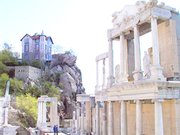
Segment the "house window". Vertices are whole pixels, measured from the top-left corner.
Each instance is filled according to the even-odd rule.
[[[39,44],[36,44],[35,47],[36,51],[39,51]]]
[[[29,44],[29,38],[25,38],[24,40],[24,44]]]
[[[37,38],[35,41],[36,46],[38,43],[39,45],[39,40]]]
[[[39,54],[35,54],[35,59],[39,59]]]
[[[28,53],[24,54],[25,59],[27,60],[28,58],[28,54],[26,54]]]
[[[29,51],[29,44],[25,44],[24,48],[25,46],[24,51],[27,52]]]

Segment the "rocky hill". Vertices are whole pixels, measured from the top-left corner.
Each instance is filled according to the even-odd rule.
[[[83,87],[81,71],[77,66],[76,63],[77,57],[70,52],[66,52],[62,54],[54,54],[53,56],[53,60],[52,60],[48,69],[46,72],[47,75],[49,80],[53,82],[55,85],[60,87],[62,92],[61,99],[62,103],[61,107],[67,118],[72,117],[72,113],[74,109],[74,105],[76,98],[76,94],[80,94],[85,93],[85,88]]]
[[[76,65],[76,61],[77,57],[71,53],[70,52],[66,52],[62,54],[57,54],[53,55],[53,59],[50,65],[49,72],[51,77],[55,78],[56,85],[57,84],[62,85],[63,93],[63,94],[67,96],[71,96],[73,93],[80,94],[85,92],[85,90],[82,83],[82,78],[81,71]]]

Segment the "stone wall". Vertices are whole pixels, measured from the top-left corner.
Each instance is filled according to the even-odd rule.
[[[37,80],[41,75],[41,70],[37,68],[29,66],[16,66],[15,69],[15,76],[17,79],[21,79],[25,81],[28,77],[30,79],[33,80]]]

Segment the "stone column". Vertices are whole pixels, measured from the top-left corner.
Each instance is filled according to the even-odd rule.
[[[42,126],[47,126],[46,121],[46,112],[47,114],[46,105],[46,101],[45,101],[43,102],[42,103]]]
[[[125,101],[121,101],[121,135],[127,135],[127,121],[126,116],[127,118],[126,114],[127,116],[126,111],[126,105]]]
[[[126,70],[127,66],[127,44],[123,44],[125,43],[124,35],[125,34],[121,33],[120,38],[120,82],[127,82],[128,81],[127,76],[127,68]]]
[[[96,91],[98,91],[99,87],[99,63],[98,65],[99,61],[97,59],[96,61]]]
[[[155,106],[155,135],[164,135],[163,126],[163,118],[162,105],[162,101],[164,100],[155,100],[155,104],[154,102]]]
[[[180,133],[180,114],[179,116],[180,112],[180,99],[179,99],[175,101],[175,114],[176,128],[176,135],[179,135]]]
[[[83,135],[84,133],[84,102],[81,102],[81,133],[79,134]]]
[[[114,81],[113,71],[114,73],[113,68],[113,42],[111,38],[108,39],[109,45],[108,53],[109,63],[109,71],[108,84],[109,89],[112,85]]]
[[[134,51],[135,57],[135,71],[133,73],[134,80],[138,80],[142,79],[141,63],[141,53],[140,48],[139,33],[139,29],[137,25],[135,25],[134,28],[134,49],[135,53]]]
[[[103,59],[103,70],[102,68],[103,72],[103,83],[102,88],[105,88],[105,80],[106,76],[105,71],[105,59]]]
[[[151,79],[158,80],[165,80],[165,79],[162,72],[162,66],[161,68],[160,63],[159,48],[158,35],[157,20],[158,17],[154,16],[152,16],[151,19],[151,31],[152,35],[153,53],[153,64],[151,68]]]
[[[96,133],[94,134],[99,135],[99,111],[98,102],[96,102],[96,117],[95,115],[96,119],[95,118],[96,122],[95,124],[96,126],[96,129],[95,127]]]
[[[77,124],[76,133],[79,134],[80,134],[80,106],[78,102],[77,104],[76,111],[77,111],[76,115],[77,119]]]
[[[57,107],[57,98],[55,97],[51,99],[54,101],[51,102],[50,111],[50,122],[52,126],[57,125],[59,125],[59,119]]]
[[[103,112],[102,116],[103,124],[103,135],[106,135],[106,130],[107,132],[106,127],[107,129],[106,120],[106,105],[104,101]]]
[[[71,129],[72,131],[72,135],[77,135],[75,134],[76,132],[76,124],[75,123],[76,119],[76,115],[75,111],[73,111],[73,116],[72,125],[72,129]]]
[[[113,112],[112,101],[109,101],[108,114],[108,135],[113,135]]]
[[[92,134],[95,135],[96,133],[96,108],[93,108],[92,110],[93,114],[92,117],[93,115],[92,120],[92,125],[93,123],[92,130]]]
[[[142,107],[141,102],[142,101],[138,100],[136,102],[136,135],[142,135]]]
[[[37,123],[37,127],[39,127],[41,125],[42,121],[42,102],[38,100],[38,114]]]

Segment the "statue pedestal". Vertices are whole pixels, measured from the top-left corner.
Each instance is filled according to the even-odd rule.
[[[19,126],[16,126],[8,125],[6,126],[0,126],[0,133],[2,133],[2,135],[16,135],[17,131],[15,130],[19,128]]]

